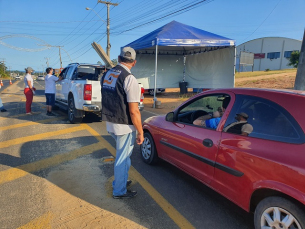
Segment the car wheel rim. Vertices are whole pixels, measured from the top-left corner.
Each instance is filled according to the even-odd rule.
[[[151,156],[151,144],[150,140],[146,137],[145,136],[142,146],[142,154],[144,159],[148,160]]]
[[[300,224],[294,216],[289,212],[281,208],[277,207],[270,207],[264,211],[261,217],[261,228],[264,229],[301,229],[301,225]]]

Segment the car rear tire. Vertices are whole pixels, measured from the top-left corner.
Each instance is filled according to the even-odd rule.
[[[68,107],[68,118],[70,122],[70,123],[75,124],[79,123],[83,120],[81,119],[83,118],[75,117],[76,110],[74,102],[74,98],[72,96],[69,100]]]
[[[284,198],[280,197],[269,197],[262,200],[257,206],[255,211],[254,218],[255,229],[269,228],[274,229],[278,228],[293,229],[305,229],[305,214],[303,210],[299,208],[296,204]]]
[[[145,134],[144,132],[144,140],[141,146],[141,156],[143,161],[148,164],[154,164],[158,161],[158,157],[154,142],[154,141],[150,133],[146,132]]]

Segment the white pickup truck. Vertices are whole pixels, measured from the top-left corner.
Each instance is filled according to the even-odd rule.
[[[55,99],[56,105],[60,107],[68,110],[68,118],[71,123],[80,123],[85,116],[87,112],[91,112],[101,116],[101,90],[100,79],[104,72],[104,66],[91,64],[85,64],[73,63],[64,68],[60,74],[62,80],[56,82],[56,94]],[[139,95],[141,99],[140,98],[139,108],[141,112],[144,108],[143,102],[144,96],[144,89],[142,85],[143,84],[139,84],[141,95]]]

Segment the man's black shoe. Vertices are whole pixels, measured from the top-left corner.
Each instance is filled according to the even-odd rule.
[[[132,181],[131,180],[127,180],[126,187],[129,187],[131,185]]]
[[[49,116],[56,116],[54,113],[50,112],[46,114]]]
[[[6,112],[7,110],[3,108],[2,110],[1,108],[1,112]]]
[[[118,196],[114,196],[113,194],[113,198],[116,199],[127,199],[135,197],[137,194],[137,192],[135,191],[127,190],[127,191],[124,195]]]

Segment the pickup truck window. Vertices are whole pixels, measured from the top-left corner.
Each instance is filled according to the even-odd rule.
[[[71,80],[72,78],[72,72],[74,69],[74,67],[70,67],[67,72],[66,77],[67,78]]]
[[[62,79],[65,79],[66,78],[66,74],[68,70],[68,66],[67,68],[63,69],[61,73],[58,75],[62,77]]]
[[[77,69],[77,79],[86,80],[86,79],[91,80],[98,80],[95,78],[97,78],[95,70],[95,67],[91,66],[79,66]]]

